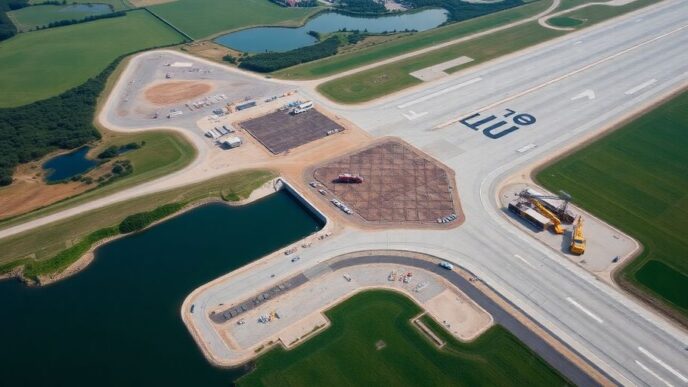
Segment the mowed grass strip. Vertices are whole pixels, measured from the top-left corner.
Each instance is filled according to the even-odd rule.
[[[356,51],[296,66],[273,73],[275,77],[287,79],[311,79],[331,75],[416,50],[428,47],[468,35],[511,23],[537,14],[545,10],[553,2],[549,0],[540,0],[532,3],[461,22],[414,34],[413,35]]]
[[[497,326],[490,329],[474,342],[466,344],[457,341],[436,324],[430,328],[440,334],[449,342],[441,351],[411,323],[410,319],[421,312],[420,308],[406,297],[396,292],[377,290],[358,294],[327,312],[327,316],[332,322],[331,326],[289,352],[277,347],[257,360],[257,369],[236,381],[241,386],[261,386],[268,385],[291,386],[381,386],[506,386],[510,385],[531,386],[559,386],[567,383],[561,376],[502,327]]]
[[[68,0],[66,4],[89,4],[93,3],[102,4],[108,4],[112,6],[115,11],[124,10],[132,8],[130,3],[126,0]],[[41,4],[46,2],[46,0],[29,0],[29,4]]]
[[[303,24],[307,18],[321,9],[316,7],[308,8],[291,8],[279,6],[267,0],[178,0],[171,2],[149,7],[155,13],[169,22],[177,28],[195,39],[199,39],[220,33],[224,31],[234,30],[261,25],[297,26]]]
[[[41,261],[52,258],[62,251],[80,242],[91,233],[97,230],[108,228],[118,225],[126,216],[136,213],[150,211],[156,208],[170,203],[179,202],[189,203],[206,198],[215,198],[219,199],[230,191],[240,198],[247,198],[251,192],[276,176],[272,171],[264,170],[246,170],[218,177],[204,182],[141,197],[108,206],[49,224],[8,238],[0,239],[0,267],[11,267],[10,263],[20,260],[36,260]]]
[[[63,27],[23,33],[0,43],[0,66],[3,70],[0,74],[0,107],[11,107],[18,106],[57,95],[84,82],[89,78],[96,76],[116,58],[124,54],[152,47],[169,45],[181,42],[183,39],[178,33],[143,10],[130,11],[126,16]]]
[[[39,5],[22,8],[8,13],[8,15],[15,23],[20,24],[16,27],[23,31],[31,30],[37,27],[46,26],[52,22],[67,20],[80,20],[90,16],[101,15],[107,13],[111,13],[110,7],[102,7],[99,9],[92,7],[75,9],[73,5]]]
[[[547,167],[537,174],[537,180],[552,192],[557,192],[562,189],[572,194],[576,203],[638,239],[644,246],[644,252],[620,273],[621,283],[634,285],[669,304],[688,317],[688,237],[685,231],[688,227],[688,130],[688,92],[684,92],[598,141]]]
[[[324,95],[337,102],[348,104],[366,102],[421,83],[417,78],[412,77],[409,73],[428,67],[449,61],[461,56],[471,57],[475,60],[467,64],[446,70],[446,72],[451,73],[503,56],[566,34],[568,32],[544,28],[534,21],[482,37],[377,67],[332,80],[318,86],[318,90]],[[585,26],[588,26],[658,2],[658,0],[639,0],[627,5],[618,7],[594,6],[571,13],[577,18],[586,20]],[[591,17],[583,11],[593,13],[600,11]]]

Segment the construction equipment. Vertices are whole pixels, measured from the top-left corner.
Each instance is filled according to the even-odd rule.
[[[571,200],[571,195],[564,191],[560,191],[560,195],[545,195],[530,188],[527,188],[516,194],[520,197],[529,201],[535,200],[539,202],[548,210],[556,215],[563,223],[570,224],[574,222],[575,218],[568,210],[568,205]],[[557,200],[563,202],[558,206],[553,200]]]
[[[337,178],[335,180],[336,183],[346,183],[359,184],[363,182],[363,178],[361,176],[353,174],[345,173],[341,174],[339,174]]]
[[[581,255],[585,253],[586,245],[586,241],[583,232],[583,222],[582,217],[579,216],[576,224],[573,231],[570,246],[570,252],[577,255]]]
[[[564,234],[564,229],[559,218],[555,214],[550,211],[538,200],[530,199],[531,203],[533,204],[535,209],[541,214],[549,219],[552,224],[552,231],[557,234]]]

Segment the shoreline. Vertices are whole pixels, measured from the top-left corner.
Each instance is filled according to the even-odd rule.
[[[224,200],[220,197],[200,199],[196,201],[188,203],[178,211],[154,222],[142,229],[132,233],[120,234],[106,238],[93,243],[89,249],[80,257],[60,272],[43,275],[39,275],[36,280],[24,276],[24,264],[20,264],[15,268],[6,273],[0,274],[0,280],[16,279],[31,287],[39,287],[52,284],[75,275],[86,269],[95,258],[95,252],[100,247],[121,238],[140,232],[142,232],[159,224],[186,213],[206,204],[215,203],[221,203],[230,206],[238,207],[250,204],[279,191],[274,188],[277,181],[283,179],[278,176],[271,179],[252,191],[248,198],[237,201],[230,201]]]

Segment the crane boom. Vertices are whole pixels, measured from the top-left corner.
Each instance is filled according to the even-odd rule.
[[[564,229],[561,224],[561,222],[557,216],[546,208],[537,200],[531,199],[531,203],[534,205],[536,210],[543,215],[549,219],[552,223],[552,230],[557,234],[564,234]]]

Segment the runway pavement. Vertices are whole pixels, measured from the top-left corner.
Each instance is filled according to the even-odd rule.
[[[603,283],[507,222],[502,216],[495,196],[500,183],[518,170],[544,159],[566,146],[579,142],[688,85],[688,63],[685,49],[688,45],[688,9],[683,1],[667,1],[657,6],[637,12],[621,21],[606,23],[514,56],[429,84],[425,87],[391,97],[380,103],[348,108],[318,100],[376,136],[398,136],[429,153],[455,170],[458,189],[466,215],[466,223],[453,231],[392,230],[375,232],[348,230],[301,253],[300,270],[336,255],[365,250],[396,249],[422,252],[459,263],[477,275],[621,383],[629,385],[688,385],[688,335],[625,294]],[[220,279],[208,286],[208,302],[221,302],[222,294],[246,292],[270,282],[267,273],[293,273],[296,268],[276,259],[227,282]],[[500,137],[501,130],[516,128]]]

